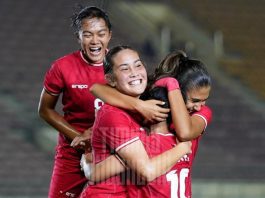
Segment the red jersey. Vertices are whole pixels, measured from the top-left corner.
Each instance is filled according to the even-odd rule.
[[[131,143],[139,140],[140,132],[142,130],[138,123],[125,111],[109,105],[105,103],[98,112],[93,128],[92,138],[92,142],[94,162],[97,163],[105,159],[113,153],[118,151],[122,148]],[[123,192],[123,196],[126,197],[126,189],[122,182],[120,174],[119,176],[114,176],[102,182],[87,187],[82,194],[87,197],[95,196],[96,197],[107,194],[111,197],[121,196]]]
[[[170,197],[175,198],[192,198],[191,179],[191,167],[198,147],[198,143],[201,136],[192,141],[192,153],[184,156],[166,173],[157,178],[153,181],[147,184],[137,185],[129,184],[127,185],[129,197],[134,198],[140,197],[143,198],[166,198]],[[153,157],[158,155],[172,148],[177,144],[175,135],[169,133],[167,134],[154,133],[148,138],[143,134],[140,138],[144,145],[149,157]],[[207,125],[211,122],[212,117],[212,113],[209,107],[204,106],[201,110],[190,115],[200,116],[205,122],[205,130]]]
[[[206,129],[207,126],[211,123],[212,119],[212,112],[210,108],[206,106],[202,106],[202,107],[199,112],[194,112],[190,115],[193,116],[198,116],[202,118],[204,120],[205,124],[204,130],[201,135],[193,140],[192,141],[192,152],[193,153],[189,154],[189,165],[190,169],[189,176],[191,182],[191,179],[192,165],[198,149],[199,141],[201,139],[202,135]],[[189,185],[190,191],[192,187],[190,182],[190,187]]]
[[[190,185],[190,178],[188,177],[190,169],[189,166],[189,158],[186,154],[166,173],[158,177],[154,180],[146,184],[137,185],[129,184],[127,185],[129,197],[134,198],[140,197],[143,198],[157,198],[180,197],[190,197],[190,189],[188,188]],[[173,134],[169,133],[165,134],[157,133],[153,133],[149,138],[141,135],[141,140],[144,144],[146,150],[150,158],[154,157],[168,150],[173,148],[177,143],[176,138]]]
[[[211,123],[212,119],[212,110],[207,106],[201,106],[203,107],[199,110],[201,111],[191,113],[191,116],[197,116],[201,117],[204,121],[205,122],[205,126],[204,130],[201,135],[193,140],[192,141],[192,151],[190,165],[191,166],[197,152],[198,146],[199,141],[202,136],[203,132],[205,131],[207,126]]]
[[[105,83],[104,76],[103,63],[97,64],[92,64],[87,62],[83,57],[81,51],[77,51],[73,53],[65,56],[55,61],[50,69],[46,74],[44,81],[44,87],[49,93],[54,95],[58,95],[62,93],[62,102],[63,106],[64,118],[79,131],[82,132],[88,128],[92,126],[95,118],[95,109],[100,101],[96,100],[94,96],[89,92],[89,88],[95,83]]]

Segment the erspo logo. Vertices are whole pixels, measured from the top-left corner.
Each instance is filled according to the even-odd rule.
[[[88,87],[88,85],[82,84],[74,84],[73,83],[72,88],[77,89],[87,89]]]

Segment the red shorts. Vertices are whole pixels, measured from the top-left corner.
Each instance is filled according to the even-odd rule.
[[[80,162],[81,157],[82,153],[73,148],[68,144],[65,144],[57,146],[55,159],[50,187],[49,192],[49,198],[78,198],[87,182],[83,172],[81,171]]]

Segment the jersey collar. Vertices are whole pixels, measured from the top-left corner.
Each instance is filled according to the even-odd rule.
[[[103,66],[103,62],[99,63],[92,63],[87,61],[83,55],[82,51],[80,50],[79,52],[81,57],[83,60],[84,61],[88,64],[92,66]]]

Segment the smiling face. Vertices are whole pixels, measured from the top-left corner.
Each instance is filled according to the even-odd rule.
[[[89,62],[96,63],[101,63],[104,59],[107,47],[111,38],[111,32],[106,24],[106,22],[101,18],[87,18],[83,19],[81,24],[81,28],[79,32],[79,41],[81,45],[82,50]]]
[[[210,92],[211,88],[210,86],[206,86],[204,87],[194,88],[188,91],[187,94],[186,106],[189,113],[199,111],[203,105],[205,105],[207,99],[208,99]]]
[[[135,97],[139,97],[144,91],[146,87],[147,83],[147,75],[145,67],[141,61],[139,57],[138,53],[130,49],[124,49],[119,52],[113,57],[113,73],[107,75],[107,79],[111,85],[121,92],[127,95],[129,95]]]

